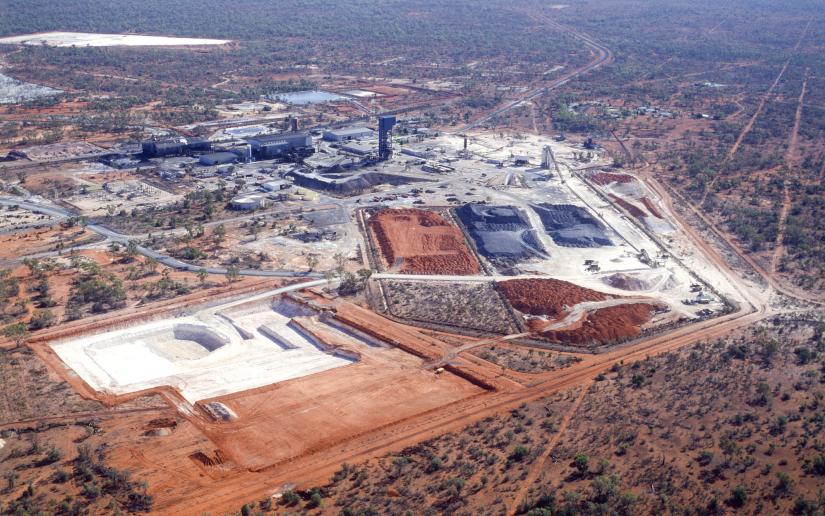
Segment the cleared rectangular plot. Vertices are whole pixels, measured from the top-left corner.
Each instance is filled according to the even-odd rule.
[[[499,334],[512,334],[520,331],[516,320],[492,282],[450,282],[382,280],[383,291],[386,297],[389,315],[414,323],[444,327],[446,329],[491,332]]]
[[[403,209],[384,209],[371,216],[368,222],[368,227],[385,263],[387,269],[401,273],[424,274],[464,275],[480,273],[480,265],[468,247],[460,230],[438,213],[417,209],[405,208]]]
[[[267,467],[314,450],[323,449],[356,435],[435,409],[449,410],[450,404],[486,392],[481,388],[451,373],[439,375],[425,368],[423,360],[396,348],[368,346],[320,322],[306,322],[312,331],[323,335],[332,343],[359,349],[362,359],[346,368],[339,368],[277,384],[267,388],[222,397],[217,400],[237,415],[237,419],[221,423],[221,433],[214,436],[216,444],[238,465],[254,470]]]

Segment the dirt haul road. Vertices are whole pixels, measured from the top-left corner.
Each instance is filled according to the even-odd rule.
[[[785,161],[787,168],[785,177],[783,177],[783,202],[779,217],[777,234],[774,253],[773,253],[770,265],[770,272],[775,275],[777,272],[778,264],[784,253],[785,247],[785,236],[787,219],[793,203],[790,192],[789,182],[792,178],[790,175],[798,171],[799,157],[797,152],[798,148],[798,135],[801,121],[805,95],[807,87],[809,70],[806,69],[797,105],[794,124],[791,133],[787,150],[785,157]]]
[[[761,99],[755,111],[752,116],[742,129],[736,140],[719,167],[719,171],[714,177],[706,186],[702,197],[699,203],[700,207],[704,205],[713,187],[724,172],[726,172],[726,168],[736,154],[743,141],[750,132],[763,111],[766,104],[772,95],[774,90],[782,78],[788,67],[793,56],[798,50],[801,43],[808,31],[811,22],[809,21],[803,29],[795,45],[792,50],[792,57],[786,60],[775,79],[765,94]]]

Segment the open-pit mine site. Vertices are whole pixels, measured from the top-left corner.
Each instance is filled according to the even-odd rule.
[[[622,0],[549,5],[536,0],[362,1],[245,0],[231,5],[213,1],[0,0],[0,514],[231,514],[532,516],[616,514],[767,514],[822,515],[825,510],[825,346],[823,233],[825,161],[824,0],[786,2]]]
[[[156,511],[167,512],[224,507],[244,497],[279,496],[298,487],[319,484],[342,463],[366,458],[450,430],[553,391],[573,379],[603,371],[625,358],[666,348],[673,333],[687,334],[749,309],[744,283],[698,245],[656,190],[628,171],[615,172],[597,151],[583,163],[578,146],[539,137],[511,137],[477,131],[465,135],[443,134],[408,145],[413,152],[438,149],[450,169],[433,172],[416,170],[401,152],[370,167],[412,180],[343,196],[319,190],[305,201],[283,198],[284,206],[318,205],[332,211],[306,212],[314,231],[323,255],[341,256],[331,274],[296,270],[286,286],[242,295],[233,293],[154,311],[141,318],[138,306],[126,323],[76,322],[35,337],[30,346],[54,374],[84,396],[111,408],[106,420],[120,426],[107,439],[109,462],[147,480]],[[86,213],[102,194],[116,196],[120,183],[106,183],[103,189],[82,188],[64,203]],[[520,350],[557,356],[544,367],[506,368],[503,354]],[[163,400],[148,413],[133,412],[123,421],[118,408],[148,397]],[[163,247],[138,249],[164,262]],[[75,181],[100,181],[81,169]],[[107,229],[94,229],[110,239],[119,234]],[[152,194],[147,187],[126,199]],[[260,246],[270,238],[265,233],[254,240]],[[238,271],[251,276],[266,269]],[[29,211],[46,211],[32,202]]]

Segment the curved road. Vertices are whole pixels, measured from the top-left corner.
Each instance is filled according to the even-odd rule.
[[[210,274],[226,274],[228,270],[222,267],[204,267],[184,262],[173,257],[141,245],[137,245],[137,250],[140,254],[154,259],[165,266],[186,271],[197,272],[203,269]],[[23,200],[7,197],[0,197],[0,205],[11,206],[16,206],[29,211],[45,214],[60,219],[76,216],[67,210],[53,205],[42,203],[32,200]],[[321,273],[278,270],[241,269],[238,273],[242,276],[273,277],[296,277],[319,278],[323,277]],[[137,238],[117,232],[99,224],[88,224],[86,228],[112,241],[125,244],[131,241],[137,242]]]

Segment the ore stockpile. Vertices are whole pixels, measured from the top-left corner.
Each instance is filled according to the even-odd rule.
[[[490,206],[472,203],[458,208],[455,212],[473,240],[478,251],[494,265],[501,267],[510,267],[521,261],[536,257],[547,257],[546,253],[538,239],[525,214],[513,206]]]
[[[584,248],[613,245],[607,235],[607,228],[584,208],[568,204],[541,204],[533,206],[534,211],[539,215],[545,230],[559,246]]]

